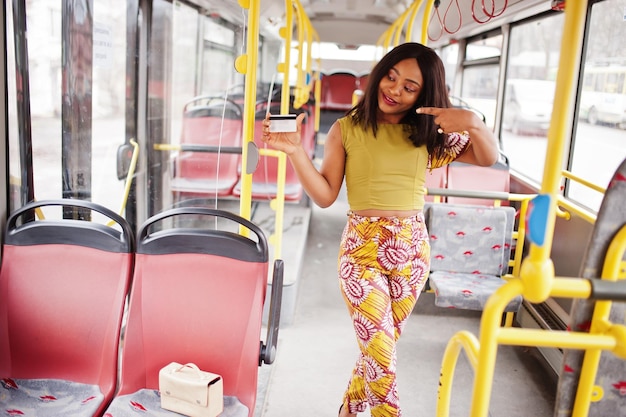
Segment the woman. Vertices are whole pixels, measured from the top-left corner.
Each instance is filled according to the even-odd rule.
[[[371,72],[367,88],[360,102],[329,129],[325,144],[323,161],[318,171],[301,145],[300,132],[303,114],[297,117],[297,133],[269,133],[269,115],[263,123],[263,140],[269,145],[286,153],[308,195],[318,206],[327,207],[336,200],[345,176],[348,201],[350,208],[339,251],[339,280],[342,293],[352,319],[360,350],[360,354],[346,390],[339,412],[340,417],[355,416],[369,405],[373,417],[401,416],[396,385],[396,343],[423,287],[429,270],[430,248],[423,215],[425,177],[429,169],[440,167],[456,160],[483,166],[493,165],[497,161],[498,149],[494,135],[475,114],[469,110],[452,108],[448,98],[443,64],[434,50],[417,43],[404,43],[388,52]]]

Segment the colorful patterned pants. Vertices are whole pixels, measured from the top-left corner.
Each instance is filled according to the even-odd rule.
[[[365,217],[350,213],[342,237],[338,261],[340,286],[352,320],[360,350],[359,356],[343,399],[344,406],[352,413],[363,412],[369,403],[372,417],[400,417],[401,413],[396,383],[396,343],[423,287],[429,270],[430,250],[427,232],[422,214],[405,218]]]

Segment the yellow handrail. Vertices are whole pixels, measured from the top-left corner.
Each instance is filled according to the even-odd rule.
[[[303,75],[310,73],[311,69],[312,40],[314,36],[318,37],[299,0],[285,0],[285,26],[280,29],[279,33],[285,40],[285,61],[278,64],[277,71],[283,74],[283,80],[281,94],[281,114],[288,114],[290,106],[290,97],[289,70],[291,66],[291,48],[293,21],[293,13],[295,9],[297,22],[299,51],[297,70],[297,77],[293,107],[298,108],[308,101],[312,83],[305,83]],[[264,148],[259,150],[260,155],[278,158],[277,177],[277,188],[276,197],[270,202],[270,206],[275,212],[275,224],[274,233],[269,238],[269,242],[274,246],[274,259],[280,259],[282,252],[282,238],[284,215],[286,171],[286,156],[283,152]],[[318,103],[321,96],[321,91],[317,82],[316,89],[316,98]],[[316,130],[319,130],[319,115],[316,115]],[[306,66],[303,65],[304,53],[306,48]],[[316,104],[317,108],[319,114],[319,104]]]
[[[588,349],[585,353],[581,369],[576,397],[572,417],[586,416],[588,413],[598,367],[602,351],[598,349]],[[626,251],[626,225],[622,227],[609,246],[602,273],[602,280],[617,281],[624,270],[623,256]],[[615,336],[620,336],[619,332],[623,331],[624,326],[612,326],[609,319],[612,303],[611,301],[596,301],[590,328],[590,333],[611,333],[615,332]],[[617,344],[612,350],[619,357],[626,358],[626,335],[622,333],[621,344]]]
[[[526,230],[525,220],[528,214],[528,206],[533,196],[521,194],[508,194],[509,201],[521,201],[518,229],[515,238],[519,245],[516,250],[512,273],[507,278],[507,282],[491,296],[485,307],[481,321],[481,332],[479,341],[470,333],[466,331],[457,332],[450,340],[442,358],[440,384],[437,407],[437,417],[448,417],[453,377],[460,350],[464,349],[475,372],[471,417],[482,417],[487,415],[498,344],[526,346],[537,346],[589,350],[586,355],[577,397],[577,403],[573,417],[582,417],[586,415],[590,401],[598,400],[602,390],[593,384],[601,351],[609,350],[620,357],[626,358],[626,326],[611,324],[608,319],[611,301],[598,301],[590,332],[550,331],[524,328],[502,327],[501,320],[505,308],[512,299],[525,293],[524,281],[519,278],[519,266]],[[626,278],[626,262],[622,261],[626,248],[626,226],[624,226],[613,240],[608,250],[602,275],[603,279],[613,280]],[[548,296],[566,298],[589,298],[592,293],[592,282],[587,279],[567,277],[555,277]],[[463,190],[441,190],[445,193],[462,195]],[[468,196],[478,197],[477,192],[467,191]],[[494,197],[507,193],[492,193]]]
[[[568,220],[570,217],[569,212],[575,213],[578,216],[582,218],[590,224],[594,224],[597,218],[597,214],[578,206],[571,202],[560,196],[557,202],[558,206],[564,208],[565,210],[561,216]]]
[[[298,43],[298,61],[296,65],[297,72],[296,77],[296,85],[294,93],[294,102],[293,104],[294,108],[298,108],[303,104],[300,100],[300,98],[305,89],[303,69],[304,49],[306,47],[305,40],[305,35],[307,31],[307,28],[304,21],[302,9],[299,0],[293,0],[296,11]],[[291,47],[291,45],[286,45],[286,47]]]
[[[569,331],[551,331],[523,328],[500,327],[500,319],[508,302],[524,292],[523,281],[514,277],[494,293],[487,302],[481,321],[481,334],[479,344],[474,343],[472,337],[464,332],[457,333],[449,342],[442,361],[440,385],[437,408],[437,417],[448,417],[452,378],[459,348],[464,347],[475,371],[475,375],[471,416],[486,416],[487,412],[498,345],[535,346],[587,350],[583,364],[572,417],[583,417],[587,415],[590,402],[597,401],[602,394],[599,388],[594,384],[601,351],[608,350],[620,358],[626,359],[626,326],[609,322],[609,313],[612,301],[597,301],[592,320],[589,333]],[[612,281],[626,278],[626,264],[623,260],[626,249],[626,227],[624,225],[609,245],[602,273],[602,279]],[[587,279],[564,277],[555,277],[550,292],[551,297],[588,298],[592,295],[591,281]],[[479,358],[474,364],[474,356]]]
[[[134,139],[130,139],[130,143],[133,147],[133,152],[129,166],[128,172],[126,178],[125,187],[120,209],[118,215],[123,216],[125,210],[129,195],[133,177],[135,172],[138,159],[139,152],[139,148],[138,144]],[[108,226],[112,226],[117,223],[112,220],[107,223]]]
[[[400,45],[400,37],[403,27],[406,25],[405,41],[412,41],[413,33],[413,28],[419,10],[424,3],[424,9],[422,19],[420,39],[419,42],[426,45],[428,40],[428,18],[434,6],[434,2],[421,0],[415,0],[381,35],[377,41],[376,46],[383,48],[383,54],[389,51],[392,37],[394,38],[394,46]]]
[[[481,326],[479,364],[474,382],[474,394],[471,410],[472,417],[482,417],[487,416],[497,349],[498,335],[502,330],[500,326],[500,318],[506,303],[514,297],[521,295],[530,302],[536,303],[545,301],[550,295],[555,282],[554,266],[550,258],[561,178],[559,169],[562,167],[566,130],[573,111],[569,105],[572,101],[576,85],[576,69],[580,59],[578,52],[582,43],[583,31],[588,1],[569,2],[565,10],[565,18],[555,94],[555,105],[548,135],[548,144],[541,193],[549,197],[549,202],[546,213],[544,236],[542,244],[531,243],[528,257],[522,261],[519,279],[511,279],[497,291],[488,301],[484,309]]]
[[[411,7],[409,7],[399,16],[395,23],[395,27],[394,46],[398,46],[401,42],[401,36],[403,27],[406,25],[407,20],[411,13]]]
[[[479,343],[475,336],[469,331],[460,331],[452,336],[447,345],[443,355],[436,411],[437,416],[449,416],[450,399],[452,391],[452,384],[457,361],[462,348],[465,350],[467,359],[475,372],[477,365],[477,357],[479,349]]]
[[[289,83],[291,60],[291,47],[293,24],[293,6],[292,0],[285,0],[285,26],[281,27],[278,34],[284,39],[285,46],[284,51],[284,61],[277,65],[277,71],[283,75],[283,80],[281,94],[281,114],[285,114],[289,113],[290,99]]]
[[[584,179],[581,177],[574,174],[569,171],[565,170],[561,171],[561,172],[563,176],[564,177],[577,182],[600,193],[604,194],[606,192],[606,188],[600,186],[596,184]]]
[[[247,166],[248,156],[246,144],[254,140],[254,130],[257,78],[256,76],[257,72],[259,41],[259,32],[260,0],[238,0],[239,5],[243,8],[248,10],[248,16],[247,39],[246,43],[247,51],[245,54],[238,56],[235,62],[235,69],[240,73],[245,75],[245,85],[244,89],[245,101],[243,109],[243,125],[242,134],[244,145],[242,151],[242,166]],[[251,173],[242,172],[241,179],[240,216],[250,220],[251,210],[252,178]],[[249,236],[249,230],[242,226],[239,231],[242,236]]]
[[[561,170],[563,163],[564,146],[573,110],[569,103],[573,102],[576,89],[577,70],[580,60],[579,52],[582,42],[588,1],[569,2],[565,10],[565,18],[556,83],[554,107],[549,130],[541,193],[549,198],[549,202],[546,214],[544,236],[542,244],[531,244],[528,256],[522,263],[520,276],[524,283],[524,297],[534,303],[544,302],[548,297],[554,276],[554,266],[550,256],[552,245],[557,207],[557,202],[560,194]]]
[[[282,259],[282,237],[284,213],[285,193],[286,166],[287,162],[286,154],[284,152],[266,148],[259,149],[259,154],[268,157],[274,157],[278,159],[277,174],[277,178],[276,187],[277,185],[276,197],[270,201],[270,207],[276,212],[274,232],[268,239],[269,243],[273,245],[274,251],[274,259]]]
[[[425,45],[427,45],[428,39],[428,27],[429,23],[428,20],[432,10],[434,6],[434,2],[428,2],[426,3],[422,21],[421,32],[421,43]]]
[[[256,96],[256,68],[258,59],[259,9],[259,0],[238,0],[242,8],[249,9],[248,18],[248,35],[247,39],[248,53],[238,56],[235,62],[235,69],[239,72],[246,75],[245,90],[245,103],[243,115],[243,145],[241,149],[242,158],[241,167],[247,167],[248,148],[247,144],[254,141],[254,124]],[[286,167],[286,155],[279,151],[264,148],[259,150],[259,154],[268,157],[274,157],[278,158],[277,179],[276,184],[277,188],[276,197],[270,201],[270,207],[276,212],[275,219],[275,232],[269,238],[269,242],[274,246],[274,258],[281,258],[285,195]],[[291,29],[293,22],[293,0],[286,0],[286,27],[280,28],[280,34],[285,40],[285,62],[278,64],[277,71],[282,73],[284,77],[281,94],[281,114],[288,114],[290,97],[289,84]],[[245,218],[250,219],[252,195],[252,172],[241,171],[240,215]],[[299,42],[304,42],[304,29],[308,28],[307,41],[311,44],[313,35],[317,36],[310,25],[310,21],[304,16],[298,15],[299,26],[305,28],[299,30]],[[155,149],[164,151],[181,149],[181,145],[161,144],[156,144]],[[306,71],[310,70],[310,58],[311,48],[309,45]],[[249,234],[249,230],[240,226],[240,234],[245,235]],[[300,56],[298,68],[300,74],[303,70],[302,58]],[[301,86],[302,91],[310,92],[310,85]],[[304,8],[296,7],[297,13],[304,13]]]
[[[569,331],[551,331],[523,328],[500,327],[500,318],[508,302],[523,292],[522,280],[513,279],[496,291],[487,303],[481,322],[481,335],[480,342],[476,343],[473,336],[465,331],[459,332],[452,337],[446,349],[442,363],[440,385],[437,408],[437,417],[448,417],[452,378],[460,347],[464,348],[476,373],[471,416],[486,416],[497,349],[498,344],[550,347],[587,350],[582,368],[573,416],[578,417],[586,416],[590,402],[597,397],[591,394],[598,388],[593,385],[596,374],[600,354],[602,350],[609,350],[618,357],[626,359],[626,326],[609,322],[609,314],[612,301],[597,301],[589,333]],[[624,225],[609,245],[601,279],[612,281],[625,278],[623,257],[626,252],[626,227]],[[590,279],[558,277],[554,282],[550,295],[554,297],[589,298],[592,292]],[[476,411],[482,409],[486,410],[481,415]]]
[[[409,7],[388,27],[378,40],[377,45],[382,41],[383,50],[383,54],[390,50],[392,38],[394,38],[394,42],[393,46],[397,46],[400,42],[400,35],[403,27],[411,11],[411,7]]]
[[[295,0],[295,6],[297,18],[299,61],[296,67],[298,71],[296,87],[294,97],[294,108],[299,108],[309,100],[311,90],[313,83],[312,77],[305,79],[305,75],[309,76],[312,71],[312,48],[313,38],[319,39],[319,38],[299,0]],[[306,65],[303,65],[303,59],[306,59]],[[302,53],[306,49],[306,54]]]
[[[411,7],[411,13],[408,22],[409,22],[407,26],[405,38],[408,42],[412,40],[412,36],[413,26],[415,22],[417,14],[424,0],[416,0],[411,4],[410,9]]]
[[[566,8],[554,110],[548,135],[549,139],[541,194],[549,199],[543,242],[537,243],[532,242],[528,256],[521,260],[523,251],[516,248],[512,272],[505,283],[489,298],[482,314],[479,339],[467,331],[458,332],[450,339],[442,361],[437,410],[437,417],[448,417],[453,375],[460,351],[464,349],[475,372],[470,416],[475,417],[487,417],[498,345],[542,346],[586,350],[572,417],[587,416],[590,402],[599,400],[602,395],[600,387],[594,385],[601,352],[607,349],[622,358],[626,358],[626,326],[609,322],[609,313],[613,301],[596,301],[590,332],[550,331],[524,328],[502,327],[501,320],[505,308],[514,298],[521,296],[533,303],[544,302],[548,297],[589,298],[594,288],[591,280],[574,277],[556,277],[550,256],[556,216],[569,218],[569,212],[574,212],[591,223],[596,222],[596,215],[569,202],[559,193],[562,177],[575,181],[604,194],[605,189],[561,169],[568,124],[572,117],[572,109],[569,103],[573,101],[579,65],[578,51],[581,44],[588,1],[569,2]],[[603,279],[615,280],[625,278],[626,263],[622,260],[626,251],[626,225],[612,241],[604,264]],[[525,221],[529,214],[529,200],[522,200],[516,241],[524,243],[526,232]],[[428,27],[426,20],[429,11],[424,11],[423,39]],[[432,8],[432,2],[428,2],[426,8]]]

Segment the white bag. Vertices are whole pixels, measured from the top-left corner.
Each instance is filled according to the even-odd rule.
[[[223,381],[220,375],[202,371],[194,364],[190,363],[183,365],[173,362],[159,370],[159,388],[161,396],[161,408],[191,417],[215,417],[222,413],[224,405],[223,394]]]

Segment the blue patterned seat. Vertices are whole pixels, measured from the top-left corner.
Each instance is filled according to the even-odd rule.
[[[442,307],[457,308],[482,311],[487,300],[495,290],[505,283],[502,276],[508,272],[515,216],[515,209],[511,207],[492,207],[446,204],[430,204],[426,214],[431,246],[431,270],[429,278],[430,285],[435,294],[435,305]],[[504,311],[517,312],[522,300],[519,296],[509,304]]]

